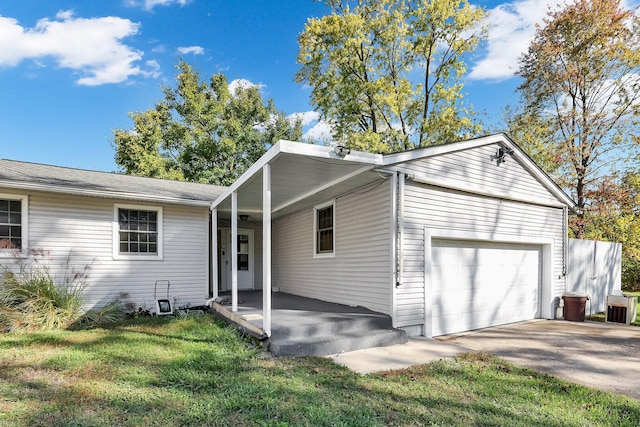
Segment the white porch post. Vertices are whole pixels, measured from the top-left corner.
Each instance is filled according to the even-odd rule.
[[[237,264],[237,252],[238,254],[237,239],[238,229],[237,224],[238,220],[237,203],[237,192],[232,192],[231,199],[231,253],[231,262],[232,270],[231,268],[232,282],[232,312],[237,312],[238,308],[238,287]]]
[[[271,335],[271,294],[272,290],[271,275],[271,181],[270,164],[266,163],[263,167],[263,329],[268,336]]]
[[[215,298],[219,297],[218,290],[218,277],[219,273],[218,256],[218,248],[217,225],[218,213],[217,209],[211,209],[211,248],[210,252],[211,260],[211,275],[210,280],[212,284],[212,297]]]

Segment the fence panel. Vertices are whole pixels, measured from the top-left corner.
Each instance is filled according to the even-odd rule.
[[[622,244],[618,243],[573,239],[569,239],[567,265],[568,263],[567,291],[582,293],[589,295],[590,301],[586,308],[588,314],[606,311],[606,296],[621,289],[621,260]]]

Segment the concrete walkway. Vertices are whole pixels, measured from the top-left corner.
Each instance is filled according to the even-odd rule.
[[[424,364],[443,359],[452,358],[459,354],[471,351],[467,348],[454,344],[427,338],[415,337],[409,339],[408,343],[384,347],[378,347],[336,354],[327,356],[336,363],[347,367],[356,372],[364,374],[381,371],[406,368],[415,365]]]
[[[361,350],[329,356],[336,362],[360,373],[367,373],[404,368],[441,359],[452,358],[461,353],[473,351],[485,351],[497,355],[514,364],[550,374],[566,380],[640,400],[640,328],[618,324],[593,322],[576,322],[545,320],[537,320],[492,328],[433,340],[422,338],[412,338],[407,344]]]

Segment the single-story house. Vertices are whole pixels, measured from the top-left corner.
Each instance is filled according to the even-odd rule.
[[[90,267],[89,278],[90,285],[86,292],[88,307],[104,305],[125,291],[137,307],[155,308],[154,287],[156,280],[169,281],[171,298],[176,298],[176,306],[197,303],[201,306],[209,296],[209,241],[210,203],[224,191],[224,187],[155,179],[5,160],[0,160],[0,265],[11,266],[16,254],[25,256],[35,249],[46,250],[53,273],[62,276],[69,255],[74,268],[81,270],[86,264]],[[158,297],[167,295],[167,285],[163,282],[158,289]]]
[[[100,305],[125,290],[138,305],[153,308],[155,280],[169,280],[176,305],[198,305],[228,290],[231,294],[231,311],[237,310],[239,290],[263,290],[263,329],[268,336],[271,328],[271,296],[274,289],[290,294],[369,309],[390,316],[394,326],[414,335],[436,336],[535,318],[554,318],[561,295],[566,289],[567,259],[567,218],[575,204],[507,135],[500,134],[459,142],[385,155],[351,151],[341,146],[327,147],[280,140],[229,188],[176,182],[0,160],[0,240],[11,241],[14,246],[0,250],[0,256],[39,247],[63,257],[71,249],[92,262],[91,302]]]

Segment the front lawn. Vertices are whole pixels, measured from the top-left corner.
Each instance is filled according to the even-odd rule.
[[[183,318],[141,318],[109,328],[84,331],[62,331],[19,335],[0,334],[0,425],[19,426],[205,426],[288,426],[458,425],[561,426],[640,426],[640,402],[583,387],[511,365],[497,358],[482,354],[470,354],[453,361],[441,361],[408,369],[370,375],[356,374],[323,358],[274,358],[256,348],[252,343],[239,338],[234,329],[225,326],[208,316]]]

